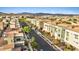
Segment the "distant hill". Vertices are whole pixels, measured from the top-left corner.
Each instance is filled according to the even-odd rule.
[[[32,13],[27,12],[24,12],[20,13],[16,13],[19,14],[34,14]]]
[[[0,15],[5,15],[3,14],[10,15],[18,15],[16,14],[21,15],[37,15],[38,16],[47,15],[60,16],[70,16],[79,15],[79,14],[58,14],[46,13],[33,13],[25,12],[14,14],[16,13],[8,13],[0,12]]]
[[[7,13],[0,12],[0,14],[5,14]]]
[[[56,15],[61,16],[70,16],[79,15],[79,14],[58,14],[46,13],[34,13],[24,12],[22,13],[17,13],[20,14],[24,14],[35,15],[41,16],[44,15],[51,15],[58,16]]]

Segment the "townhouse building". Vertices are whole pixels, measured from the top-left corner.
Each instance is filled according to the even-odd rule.
[[[79,24],[76,25],[73,25],[73,24],[63,23],[63,22],[60,22],[58,21],[59,23],[57,23],[57,21],[52,21],[53,22],[49,21],[49,22],[44,22],[44,26],[43,29],[45,32],[50,32],[51,36],[53,35],[55,36],[55,39],[60,39],[61,40],[61,42],[64,42],[69,44],[75,47],[75,48],[79,49],[79,33],[78,32],[79,32]],[[57,23],[57,24],[56,23]]]
[[[64,40],[65,42],[70,44],[79,50],[79,26],[77,27],[73,26],[75,27],[70,29],[65,29],[65,35]]]
[[[16,44],[19,44],[24,45],[24,41],[25,37],[24,39],[24,34],[22,33],[18,19],[19,18],[14,17],[16,16],[11,16],[9,19],[9,16],[5,16],[7,17],[3,19],[1,23],[0,21],[0,25],[4,27],[6,27],[5,31],[3,33],[1,38],[0,36],[0,50],[4,51],[2,50],[9,51],[10,51],[14,49]],[[9,24],[8,27],[5,26],[8,24]],[[7,21],[5,20],[9,20],[9,23]],[[1,27],[0,27],[1,29],[3,28]],[[11,17],[11,21],[10,19]]]
[[[43,29],[44,22],[49,22],[51,20],[45,19],[41,19],[35,18],[37,19],[32,19],[28,18],[27,20],[30,22],[32,22],[30,23],[34,25],[38,28],[36,29]]]

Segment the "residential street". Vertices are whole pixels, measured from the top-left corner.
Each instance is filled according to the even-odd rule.
[[[55,51],[55,49],[48,44],[44,39],[44,38],[41,37],[32,29],[31,28],[30,37],[34,36],[36,40],[37,44],[38,43],[40,47],[38,50],[42,49],[44,51]],[[25,26],[26,25],[27,27],[27,24],[23,23],[20,23],[21,26]]]
[[[45,40],[41,37],[33,30],[31,30],[31,34],[30,32],[31,36],[34,36],[35,37],[37,42],[40,46],[40,49],[43,49],[45,51],[55,51]]]
[[[10,51],[79,51],[79,16],[77,12],[77,14],[75,13],[71,13],[71,12],[69,13],[69,9],[70,9],[70,11],[73,10],[73,12],[75,12],[74,10],[76,9],[72,8],[65,9],[67,8],[56,8],[55,12],[53,9],[54,8],[28,8],[26,7],[18,9],[18,7],[16,8],[1,8],[0,19],[0,51],[5,51],[3,50]],[[66,12],[67,13],[63,12],[64,13],[56,11],[57,10],[62,11],[62,9],[64,9]],[[56,14],[51,13],[53,12]],[[10,10],[7,10],[8,9]],[[52,11],[49,11],[50,10]]]

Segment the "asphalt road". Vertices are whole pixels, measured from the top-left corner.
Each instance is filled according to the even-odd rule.
[[[41,50],[42,49],[45,51],[56,51],[44,40],[45,39],[41,37],[33,30],[32,29],[30,35],[35,37],[37,43],[39,44]]]
[[[43,49],[43,51],[55,51],[55,49],[48,44],[44,39],[44,38],[41,37],[32,29],[31,28],[30,37],[34,36],[36,40],[36,41],[38,44],[40,48],[38,49]],[[23,22],[23,26],[26,25],[28,25],[24,23]],[[22,24],[22,23],[20,24],[21,26]]]

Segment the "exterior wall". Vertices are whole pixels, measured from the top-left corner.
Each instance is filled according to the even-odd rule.
[[[40,22],[39,21],[35,19],[34,21],[34,25],[37,27],[40,27]]]
[[[22,36],[15,36],[14,41],[15,44],[20,44],[24,45],[24,37]],[[21,40],[16,40],[19,39]]]
[[[79,33],[77,33],[73,31],[67,29],[63,27],[51,25],[52,24],[44,23],[43,21],[43,27],[42,25],[44,31],[49,32],[50,32],[51,36],[54,35],[55,37],[55,39],[60,39],[60,40],[65,42],[79,49],[79,37]],[[35,25],[39,28],[42,27],[40,26],[41,24],[39,23],[41,22],[35,19],[31,19],[31,23]],[[69,34],[67,36],[67,31]],[[78,37],[78,38],[75,38],[75,36]],[[68,38],[68,39],[67,40],[67,38]]]
[[[54,35],[55,37],[55,39],[61,39],[62,29],[62,27],[52,25],[45,23],[44,24],[43,30],[47,32],[50,32],[51,36]]]
[[[3,17],[1,16],[0,16],[1,19]]]
[[[14,43],[13,39],[14,41],[13,37],[5,37],[4,40],[7,40],[8,44],[13,44]]]
[[[8,50],[11,51],[13,47],[14,48],[14,40],[13,37],[6,37],[4,38],[4,41],[7,41],[7,44],[6,45],[3,45],[3,49],[2,50],[6,50],[6,51]],[[0,50],[1,50],[1,49]]]
[[[64,41],[67,43],[68,43],[75,47],[79,49],[79,33],[74,32],[69,30],[66,30],[65,37]],[[67,34],[68,33],[70,34]]]
[[[61,39],[61,35],[62,27],[56,26],[55,25],[54,30],[55,39]]]
[[[41,21],[40,24],[40,29],[43,29],[44,24],[45,23]]]
[[[0,51],[10,51],[14,48],[14,44],[9,44],[5,45],[4,44],[1,48],[0,46]]]
[[[65,34],[65,28],[61,27],[61,33],[60,31],[61,35],[60,33],[61,38],[60,36],[62,42],[64,42]]]
[[[37,20],[33,19],[31,21],[32,24],[36,25],[36,21]]]
[[[39,30],[42,26],[43,29],[43,22],[40,21],[40,20],[27,18],[27,21],[31,22],[31,23],[37,27]]]
[[[28,18],[26,18],[26,22],[27,21],[31,22],[32,19]]]
[[[47,32],[51,32],[50,26],[51,28],[50,24],[44,23],[44,25],[43,30]]]
[[[10,25],[10,28],[15,28],[15,25]]]
[[[77,33],[73,31],[68,30],[62,27],[52,25],[51,27],[49,24],[45,23],[44,24],[43,30],[47,32],[50,32],[51,36],[54,35],[55,37],[55,39],[59,39],[63,42],[65,42],[79,49],[79,37],[79,33]],[[67,32],[69,32],[68,36],[67,33]],[[78,38],[75,38],[75,36],[78,37]],[[66,39],[67,36],[68,39]]]
[[[55,32],[55,30],[54,32],[55,28],[52,24],[51,26],[51,36],[53,36]]]
[[[0,22],[0,29],[3,30],[3,22]]]

